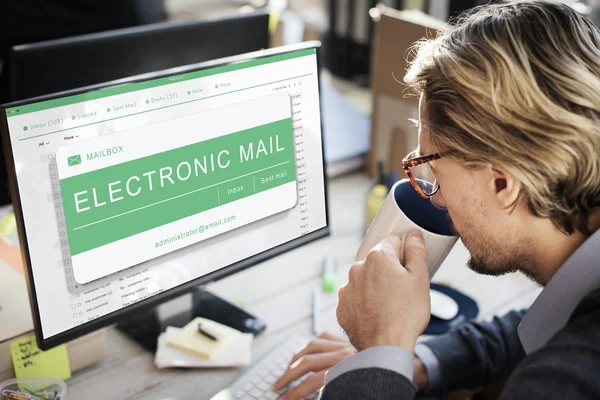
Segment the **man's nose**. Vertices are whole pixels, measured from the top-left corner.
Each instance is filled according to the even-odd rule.
[[[444,210],[448,208],[447,207],[444,199],[441,193],[441,190],[437,190],[439,191],[431,197],[430,200],[431,202],[436,208]]]

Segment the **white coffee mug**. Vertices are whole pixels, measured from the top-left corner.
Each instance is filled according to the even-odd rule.
[[[414,228],[420,229],[424,236],[428,257],[428,267],[430,278],[434,275],[458,239],[450,229],[447,217],[447,211],[434,207],[430,200],[422,198],[416,191],[408,179],[404,179],[395,183],[388,194],[384,203],[371,224],[365,235],[357,253],[357,261],[365,259],[369,251],[374,247],[386,236],[393,234],[399,236],[404,240],[407,233]],[[401,262],[403,262],[403,246],[401,252]]]

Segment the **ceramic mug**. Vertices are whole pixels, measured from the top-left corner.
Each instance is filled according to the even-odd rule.
[[[363,239],[357,253],[357,261],[365,259],[369,251],[374,247],[386,236],[394,234],[404,239],[407,233],[414,228],[420,229],[424,236],[428,257],[428,267],[430,278],[434,275],[458,239],[450,229],[447,217],[447,211],[436,208],[429,199],[422,198],[416,191],[408,179],[404,179],[395,183],[389,192],[384,203],[372,222]],[[401,260],[403,264],[403,246],[401,252]]]

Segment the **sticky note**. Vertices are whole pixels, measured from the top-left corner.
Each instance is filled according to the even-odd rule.
[[[275,11],[271,11],[269,15],[268,30],[270,35],[274,35],[275,32],[279,21],[279,13]]]
[[[35,335],[30,335],[11,342],[11,352],[16,378],[55,378],[63,380],[67,380],[71,377],[71,373],[67,350],[64,344],[43,352],[38,347]]]
[[[11,212],[0,218],[0,235],[7,237],[11,235],[14,231],[16,228],[16,221],[15,214]]]

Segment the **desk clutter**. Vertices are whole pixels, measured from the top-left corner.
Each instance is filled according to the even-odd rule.
[[[251,350],[253,338],[253,333],[244,333],[214,321],[199,317],[191,321],[182,328],[167,327],[166,331],[159,336],[157,350],[155,356],[155,366],[160,369],[171,367],[189,368],[206,367],[219,367],[246,366],[251,363]]]
[[[16,377],[0,383],[0,400],[60,400],[65,398],[67,385],[63,382],[71,377],[71,368],[66,345],[61,345],[46,351],[39,350],[35,335],[26,335],[10,342],[10,352]]]
[[[67,386],[63,380],[51,378],[30,378],[26,379],[19,378],[8,380],[0,383],[0,400],[63,400],[66,398]]]

